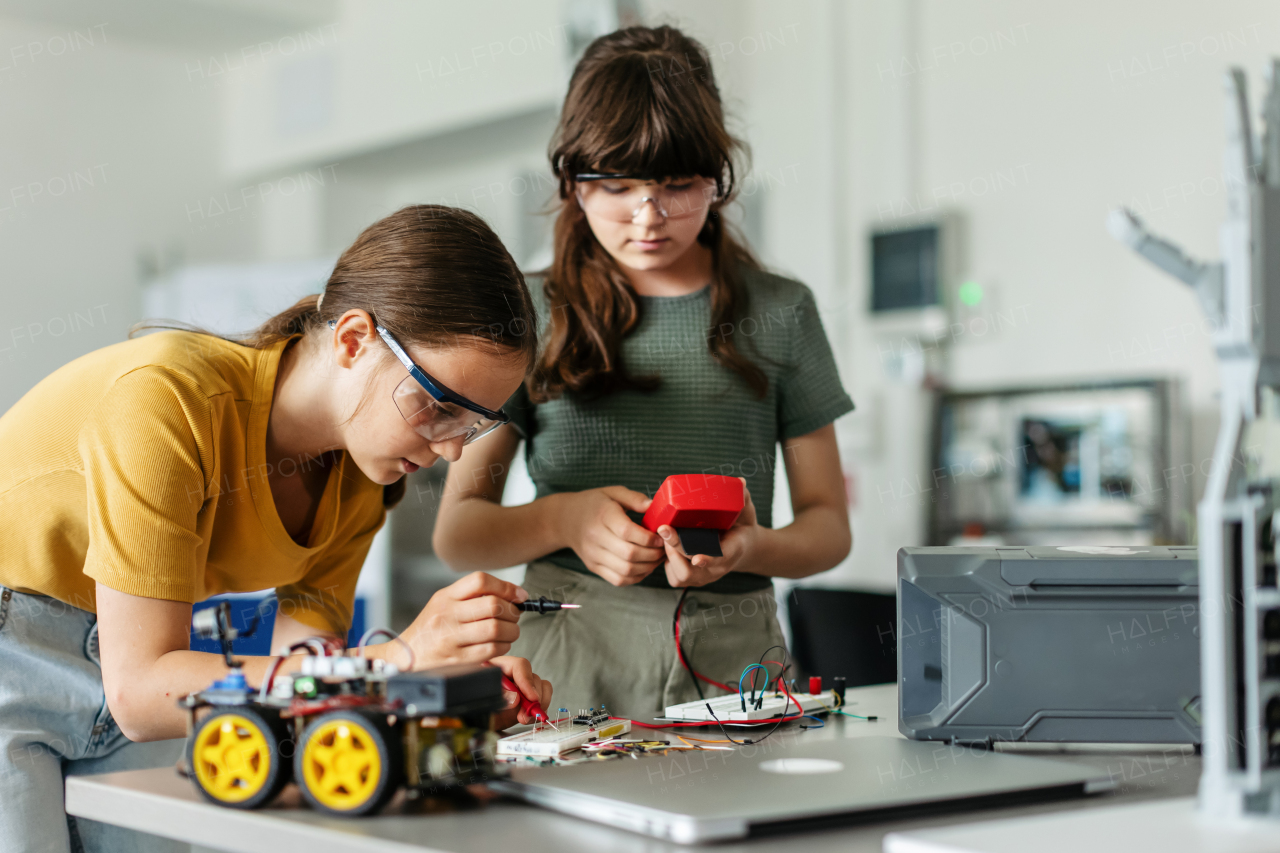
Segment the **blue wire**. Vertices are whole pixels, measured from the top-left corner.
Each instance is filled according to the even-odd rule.
[[[743,680],[747,674],[755,669],[763,669],[766,674],[766,679],[764,687],[761,692],[767,691],[769,675],[769,671],[764,665],[757,663],[747,665],[739,679],[739,697],[743,692],[743,688],[742,684]]]
[[[820,724],[817,726],[805,727],[808,728],[818,728],[825,727],[825,722],[819,718],[815,716],[806,713],[803,717],[814,720]]]

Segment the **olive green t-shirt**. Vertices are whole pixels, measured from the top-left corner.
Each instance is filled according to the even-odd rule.
[[[769,377],[765,398],[758,398],[739,375],[715,362],[708,351],[711,322],[710,287],[679,297],[640,297],[641,321],[622,343],[622,360],[631,376],[659,375],[662,383],[655,391],[621,390],[592,401],[569,392],[547,403],[532,405],[523,386],[505,406],[514,426],[526,440],[526,464],[539,496],[618,485],[652,496],[669,474],[710,473],[745,477],[761,526],[770,527],[778,442],[813,432],[853,409],[853,401],[843,389],[812,293],[803,284],[764,272],[750,271],[743,276],[748,299],[734,333],[739,351],[751,358]],[[747,592],[769,587],[772,579],[761,575],[733,572],[704,588],[716,592]],[[588,571],[576,553],[566,548],[544,557],[562,567],[584,573]],[[547,300],[539,281],[530,284],[543,324],[547,321]],[[664,571],[657,570],[642,582],[646,586],[669,587]]]

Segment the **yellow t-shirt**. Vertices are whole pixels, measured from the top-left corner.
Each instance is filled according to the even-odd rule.
[[[351,620],[356,581],[371,541],[385,519],[381,487],[371,481],[341,451],[330,472],[306,547],[293,542],[279,519],[267,478],[266,435],[279,359],[286,341],[260,351],[197,333],[166,331],[101,349],[71,362],[42,381],[0,418],[0,586],[51,596],[77,608],[95,612],[95,580],[121,592],[151,598],[194,603],[219,593],[277,589],[281,612],[312,627],[345,635]],[[313,457],[279,463],[297,468],[317,463]]]

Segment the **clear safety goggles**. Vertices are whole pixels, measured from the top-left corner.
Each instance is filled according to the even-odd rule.
[[[511,420],[503,410],[491,411],[452,391],[431,376],[411,359],[396,339],[383,326],[377,325],[377,332],[410,374],[398,384],[393,392],[393,401],[408,424],[421,436],[432,442],[442,442],[464,437],[463,445],[470,444]]]
[[[664,219],[681,219],[704,215],[720,197],[720,190],[715,180],[702,177],[657,180],[642,176],[606,173],[580,173],[574,175],[579,203],[587,213],[612,221],[630,222],[637,218],[646,205],[651,205],[656,213]]]

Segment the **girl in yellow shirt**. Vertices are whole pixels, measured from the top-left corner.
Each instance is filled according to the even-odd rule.
[[[173,763],[186,728],[176,698],[206,686],[225,671],[219,655],[189,651],[191,604],[215,594],[276,588],[280,604],[271,643],[275,652],[308,635],[344,639],[351,620],[356,580],[372,538],[404,491],[403,476],[442,457],[455,462],[466,445],[507,420],[500,408],[521,382],[536,350],[534,311],[522,275],[494,233],[477,216],[447,207],[416,205],[370,226],[340,258],[321,296],[307,297],[238,343],[190,331],[165,331],[92,352],[49,375],[0,418],[0,851],[163,849],[165,842],[63,815],[63,775]],[[403,636],[421,667],[491,661],[511,676],[526,697],[549,703],[551,686],[533,674],[526,660],[503,656],[518,635],[515,610],[505,604],[528,596],[514,585],[476,572],[435,595]],[[243,669],[250,683],[260,682],[270,658],[247,658]],[[393,645],[369,645],[365,654],[404,662]]]

